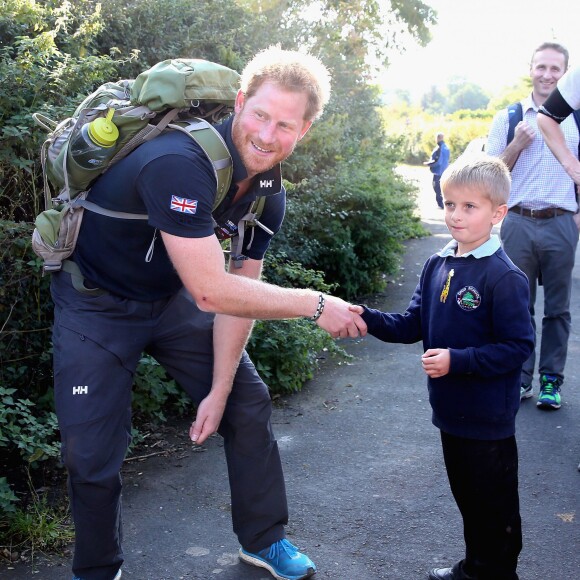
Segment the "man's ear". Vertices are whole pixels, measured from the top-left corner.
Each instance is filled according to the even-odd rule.
[[[492,223],[495,225],[499,223],[506,215],[508,211],[508,207],[507,204],[500,204],[495,210],[494,215],[492,219]]]
[[[298,141],[300,141],[305,135],[313,124],[313,121],[305,121],[302,129],[299,136]]]
[[[239,113],[243,108],[245,101],[245,94],[241,91],[243,90],[239,89],[236,96],[234,109],[235,113]]]

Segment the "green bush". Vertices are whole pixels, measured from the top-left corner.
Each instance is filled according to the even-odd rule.
[[[302,319],[256,321],[252,334],[248,342],[247,351],[261,376],[273,394],[286,394],[300,390],[306,381],[312,379],[318,366],[319,358],[323,352],[335,357],[348,358],[347,354],[331,336],[310,321]],[[311,288],[325,293],[334,292],[334,287],[325,282],[323,271],[306,269],[301,263],[289,259],[285,251],[272,250],[265,257],[264,277],[268,282],[284,287],[302,287]]]
[[[338,355],[346,358],[346,353],[326,332],[322,330],[312,322],[304,319],[257,321],[249,341],[247,349],[260,375],[274,393],[287,394],[299,391],[306,381],[313,378],[321,353],[326,352],[333,356]]]
[[[182,416],[193,408],[191,400],[185,393],[167,374],[155,359],[147,355],[140,360],[135,374],[132,404],[133,413],[142,420],[152,421],[162,423],[167,422],[167,414]]]
[[[275,251],[286,249],[292,258],[308,269],[324,271],[324,280],[334,288],[333,292],[347,300],[384,290],[386,274],[394,272],[398,266],[403,240],[426,234],[414,214],[415,206],[414,188],[390,170],[388,150],[384,148],[377,154],[354,158],[343,164],[333,176],[323,171],[294,186],[288,185],[289,198],[284,228],[271,244]]]
[[[0,221],[0,385],[8,386],[17,389],[21,398],[33,400],[41,410],[48,409],[51,403],[50,387],[52,383],[51,352],[50,341],[52,318],[52,303],[49,289],[50,277],[42,277],[40,261],[32,252],[30,239],[33,228],[31,224]]]
[[[34,413],[34,404],[30,400],[18,397],[16,389],[8,389],[0,386],[0,447],[9,455],[16,453],[20,456],[23,465],[28,465],[34,468],[38,462],[50,458],[58,457],[60,448],[55,439],[57,428],[56,416],[52,412],[40,413]],[[0,507],[3,511],[15,513],[17,497],[9,490],[9,483],[5,477],[0,482]]]

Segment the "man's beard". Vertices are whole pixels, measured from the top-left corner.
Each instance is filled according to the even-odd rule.
[[[274,167],[286,159],[292,154],[294,148],[286,155],[282,155],[275,147],[272,151],[271,158],[265,159],[260,156],[258,152],[253,153],[254,144],[261,148],[259,143],[251,139],[249,135],[243,134],[243,130],[240,125],[240,121],[235,116],[232,126],[232,139],[236,148],[249,175],[253,175],[266,172]],[[268,150],[270,148],[263,147],[262,148]]]

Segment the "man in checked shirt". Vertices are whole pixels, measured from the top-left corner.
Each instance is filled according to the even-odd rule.
[[[522,101],[523,120],[516,126],[513,139],[508,145],[507,140],[509,122],[507,109],[499,111],[495,116],[489,133],[486,150],[489,155],[501,157],[512,171],[512,187],[508,203],[509,211],[501,226],[501,238],[505,250],[512,260],[528,277],[530,288],[530,308],[533,319],[538,284],[544,285],[544,307],[538,367],[540,389],[536,405],[541,409],[559,409],[571,322],[570,307],[572,272],[578,240],[578,230],[573,216],[578,210],[574,183],[547,147],[537,126],[538,111],[568,68],[568,50],[558,43],[544,43],[533,52],[530,68],[532,93]],[[533,380],[536,356],[534,351],[522,368],[521,400],[533,397]],[[579,133],[573,118],[569,117],[562,125],[568,147],[575,154],[578,150]]]

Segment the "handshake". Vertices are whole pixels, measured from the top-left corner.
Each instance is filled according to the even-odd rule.
[[[313,318],[319,327],[326,331],[334,338],[353,338],[365,336],[367,332],[367,326],[361,316],[364,310],[361,306],[351,304],[337,297],[325,295],[322,300],[322,309],[319,307]]]

